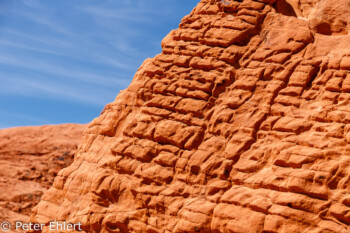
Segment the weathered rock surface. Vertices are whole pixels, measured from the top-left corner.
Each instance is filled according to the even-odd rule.
[[[349,0],[202,0],[189,16],[183,18],[179,29],[172,31],[162,42],[163,53],[152,59],[146,60],[136,74],[130,86],[117,97],[89,127],[72,165],[60,171],[52,187],[34,210],[31,220],[46,223],[53,220],[81,222],[86,232],[233,232],[237,233],[264,232],[346,233],[350,231],[350,72]]]
[[[87,127],[85,125],[69,124],[64,125],[47,126],[33,127],[20,127],[0,130],[0,222],[5,221],[9,221],[12,223],[16,221],[28,222],[31,210],[39,201],[43,193],[52,185],[54,178],[61,169],[70,165],[81,138],[83,130]]]

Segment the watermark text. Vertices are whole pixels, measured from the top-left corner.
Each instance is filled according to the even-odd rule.
[[[46,229],[50,230],[51,231],[82,231],[82,224],[80,223],[71,223],[55,221],[49,222],[48,224],[25,222],[16,221],[14,225],[7,221],[5,221],[0,223],[0,232],[6,232],[11,230],[16,231],[42,231],[46,225]]]

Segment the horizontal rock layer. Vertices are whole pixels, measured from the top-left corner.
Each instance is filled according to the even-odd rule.
[[[59,173],[53,185],[33,212],[32,220],[41,223],[57,220],[82,223],[85,232],[216,232],[267,232],[344,233],[350,231],[350,197],[349,188],[350,156],[350,49],[350,38],[347,34],[349,6],[344,3],[338,12],[333,9],[346,1],[263,0],[202,0],[192,12],[182,20],[179,29],[172,31],[162,42],[163,53],[145,61],[137,72],[130,86],[119,94],[115,101],[107,106],[101,115],[90,124],[73,164]]]

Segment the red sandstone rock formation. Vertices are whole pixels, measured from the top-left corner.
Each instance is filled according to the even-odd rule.
[[[350,70],[349,1],[342,0],[202,0],[189,16],[183,18],[179,29],[172,31],[162,42],[163,53],[152,59],[146,60],[136,74],[129,88],[119,94],[115,101],[107,106],[99,118],[94,120],[87,131],[73,164],[59,173],[51,189],[47,191],[32,215],[32,221],[47,223],[56,220],[82,223],[85,232],[165,232],[233,232],[238,233],[271,232],[343,233],[350,232]]]
[[[42,195],[52,184],[54,178],[59,170],[70,165],[80,140],[82,133],[86,126],[82,125],[69,124],[65,125],[48,126],[34,127],[27,127],[13,128],[0,130],[0,222],[5,221],[15,222],[16,221],[28,222],[31,210],[39,201]]]

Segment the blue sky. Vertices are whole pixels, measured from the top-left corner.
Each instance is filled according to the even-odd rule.
[[[86,123],[98,116],[105,105],[114,100],[119,91],[126,88],[129,84],[138,68],[146,58],[152,57],[161,52],[160,42],[172,29],[176,29],[182,18],[190,12],[200,0],[1,0],[0,5],[0,128],[5,128],[17,126],[50,124],[69,123]]]

